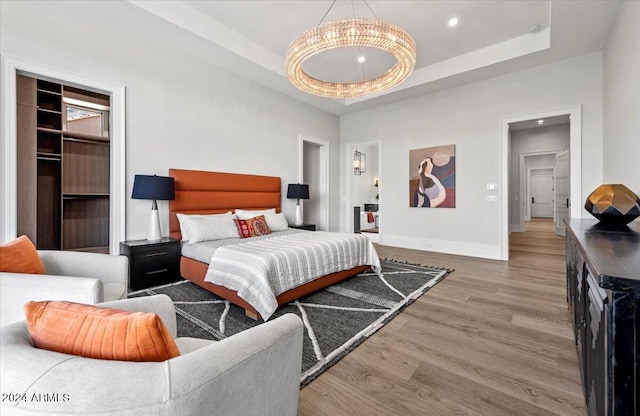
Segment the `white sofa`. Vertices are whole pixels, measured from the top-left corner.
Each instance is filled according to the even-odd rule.
[[[128,259],[124,256],[118,256],[84,252],[41,250],[37,252],[44,263],[46,275],[0,272],[0,327],[24,319],[23,305],[32,300],[64,300],[90,304],[126,298],[128,282]]]
[[[164,362],[129,362],[89,359],[35,348],[31,345],[26,323],[20,322],[0,328],[0,391],[7,400],[1,401],[1,415],[56,415],[147,416],[168,415],[193,416],[212,415],[231,416],[235,415],[292,416],[297,414],[302,355],[303,327],[301,319],[291,313],[217,342],[190,338],[176,338],[176,343],[182,355]],[[174,304],[165,294],[150,297],[134,298],[97,305],[129,310],[157,313],[173,336],[177,336]],[[48,393],[49,401],[32,399],[41,398]]]

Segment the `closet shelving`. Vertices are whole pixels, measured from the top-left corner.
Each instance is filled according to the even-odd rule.
[[[109,97],[45,80],[19,75],[17,79],[18,129],[17,139],[18,173],[18,235],[27,234],[39,249],[54,249],[105,252],[109,251],[110,152],[108,128],[100,128],[101,136],[69,130],[71,120],[67,119],[68,106],[82,111],[85,101],[88,111],[101,115],[100,123],[108,123]],[[100,111],[91,110],[96,103]]]

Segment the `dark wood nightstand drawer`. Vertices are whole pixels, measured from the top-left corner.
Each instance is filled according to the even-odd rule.
[[[130,281],[129,285],[131,290],[138,290],[168,283],[178,280],[179,277],[177,268],[169,266],[163,268],[164,264],[153,268],[135,270],[134,273],[130,277]]]
[[[180,247],[180,241],[169,238],[164,238],[158,242],[150,242],[146,240],[126,241],[121,243],[121,254],[129,257],[129,290],[133,291],[168,283],[175,281],[180,279],[179,269]]]
[[[179,245],[173,244],[164,244],[160,245],[137,247],[134,249],[135,253],[135,257],[134,259],[137,266],[158,264],[164,262],[173,262],[178,255],[180,250]]]

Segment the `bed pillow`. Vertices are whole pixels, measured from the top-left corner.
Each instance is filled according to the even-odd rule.
[[[189,225],[190,221],[189,220],[193,218],[208,217],[231,215],[234,219],[236,215],[229,211],[221,214],[187,214],[177,213],[176,216],[179,222],[182,239],[182,241],[189,241],[190,237]]]
[[[186,224],[187,223],[186,219],[198,217],[208,216],[223,215],[229,215],[229,214],[233,215],[231,211],[226,212],[228,213],[218,214],[187,214],[177,213],[176,216],[179,222],[182,237],[182,241],[188,241],[190,238],[189,231]]]
[[[230,213],[224,214],[196,216],[189,218],[184,218],[185,227],[189,236],[188,244],[193,244],[198,242],[224,239],[238,237],[238,230],[234,221],[236,217]]]
[[[45,268],[43,263],[39,256],[37,251],[30,239],[27,236],[23,235],[18,238],[4,244],[0,245],[0,272],[24,273],[33,274],[45,274]]]
[[[181,355],[174,340],[158,315],[152,313],[132,312],[111,308],[101,308],[96,306],[64,301],[40,301],[27,303],[24,307],[28,329],[34,346],[38,348],[74,355],[97,359],[144,362],[149,361],[164,361]]]
[[[270,208],[272,209],[256,210],[247,210],[237,209],[236,208],[235,213],[238,219],[244,220],[252,218],[260,215],[269,214],[273,214],[277,213],[275,208]]]
[[[272,233],[266,221],[264,215],[261,215],[256,217],[245,220],[239,219],[234,220],[237,226],[237,230],[240,235],[240,237],[245,238],[258,236],[262,235],[266,235]]]
[[[199,217],[203,215],[199,214],[189,215],[178,213],[177,212],[176,216],[179,222],[180,230],[182,238],[182,241],[188,241],[190,237],[187,228],[186,223],[186,219],[188,218],[195,217]]]
[[[275,231],[284,231],[289,228],[287,219],[283,213],[274,213],[276,214],[271,213],[271,214],[264,214],[267,224],[272,232]]]

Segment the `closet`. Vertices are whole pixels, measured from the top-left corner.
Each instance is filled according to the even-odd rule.
[[[109,253],[110,152],[109,127],[110,98],[105,95],[45,80],[18,74],[16,87],[17,103],[17,235],[27,235],[39,249],[76,250]]]

